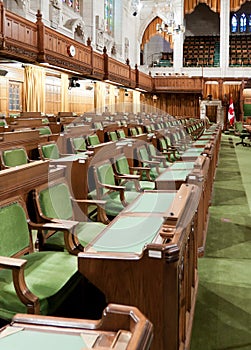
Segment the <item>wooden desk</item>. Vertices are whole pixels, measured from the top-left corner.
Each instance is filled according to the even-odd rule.
[[[20,195],[26,200],[28,193],[36,187],[49,181],[59,177],[64,177],[65,169],[61,167],[50,169],[49,166],[49,161],[34,161],[34,162],[3,170],[0,171],[0,199],[1,201],[10,197]]]
[[[143,193],[128,207],[124,209],[78,257],[79,271],[91,282],[105,294],[107,302],[112,302],[133,305],[141,310],[153,324],[155,334],[151,348],[155,350],[177,350],[189,347],[198,282],[197,273],[197,244],[193,224],[195,214],[199,200],[199,188],[194,185],[182,185],[179,191],[160,192],[156,191]]]
[[[156,185],[157,190],[178,190],[182,184],[188,183],[192,183],[197,185],[201,190],[201,194],[200,201],[198,207],[198,211],[196,229],[197,238],[198,246],[198,252],[199,256],[204,254],[205,245],[209,215],[209,209],[211,197],[212,186],[212,182],[210,171],[210,161],[209,157],[201,156],[198,156],[194,162],[184,162],[180,161],[174,163],[168,168],[160,175],[155,179]]]
[[[45,350],[53,350],[57,349],[66,350],[96,349],[97,348],[105,350],[112,349],[143,350],[147,350],[151,344],[152,336],[152,325],[137,308],[120,305],[109,304],[104,311],[101,319],[96,321],[81,319],[73,319],[45,316],[18,314],[14,316],[13,322],[0,330],[0,344],[1,350],[8,350],[12,349],[25,350]]]

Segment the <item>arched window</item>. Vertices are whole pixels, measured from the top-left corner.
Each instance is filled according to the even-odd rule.
[[[247,22],[246,15],[243,13],[240,18],[240,31],[241,33],[246,32],[247,26]]]
[[[114,31],[114,0],[105,0],[104,3],[104,14],[105,30],[109,35],[113,35]]]
[[[233,34],[240,34],[251,33],[251,11],[250,7],[245,10],[240,10],[234,13],[231,13],[230,18],[230,32]]]
[[[232,17],[231,22],[231,31],[232,33],[236,33],[238,28],[238,22],[236,14],[235,13]]]
[[[69,7],[72,8],[75,12],[79,12],[80,10],[79,0],[63,0],[61,1]]]

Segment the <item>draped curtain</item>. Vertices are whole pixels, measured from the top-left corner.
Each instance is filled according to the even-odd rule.
[[[68,75],[64,73],[61,73],[61,109],[59,110],[64,111],[69,111],[69,103],[68,92],[69,82]]]
[[[185,14],[189,14],[194,11],[195,7],[200,3],[204,3],[209,6],[212,11],[220,13],[220,4],[221,0],[184,0],[184,12]],[[251,1],[249,0],[230,0],[230,6],[230,11],[236,11],[247,1]],[[225,0],[228,1],[229,1],[229,0]]]
[[[24,73],[24,110],[28,112],[30,111],[35,112],[40,112],[45,113],[45,72],[43,68],[27,65],[29,66],[25,66]]]
[[[220,4],[221,0],[184,0],[184,12],[185,14],[189,14],[194,11],[195,8],[198,4],[203,3],[204,3],[209,6],[212,11],[220,13]]]
[[[239,8],[246,2],[251,0],[230,0],[230,11],[234,12],[238,10],[239,10]]]
[[[237,101],[239,101],[239,97],[241,86],[241,84],[223,84],[222,92],[224,97],[225,94],[228,99],[230,98],[230,95],[232,95],[233,100],[236,104]]]
[[[105,107],[105,106],[106,88],[105,83],[100,82],[96,82],[95,86],[94,97],[94,104],[95,112],[100,113],[104,111]]]
[[[219,84],[217,83],[208,83],[204,85],[204,94],[203,99],[205,99],[209,96],[207,95],[212,95],[212,98],[215,99],[219,99]]]
[[[156,35],[161,35],[166,41],[170,42],[170,47],[172,48],[173,45],[172,40],[172,35],[168,34],[164,32],[160,33],[157,32],[156,29],[157,24],[161,24],[162,23],[162,19],[158,17],[156,17],[148,26],[146,29],[142,38],[141,47],[142,51],[144,49],[144,45],[149,42],[152,37]]]
[[[110,107],[109,109],[111,113],[115,113],[116,112],[115,95],[115,90],[117,90],[116,86],[110,85],[109,90],[110,91],[109,98],[109,107]]]

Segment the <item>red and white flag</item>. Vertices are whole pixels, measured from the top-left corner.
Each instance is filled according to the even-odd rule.
[[[235,119],[235,114],[233,102],[232,98],[230,98],[228,113],[228,120],[231,126],[233,126]]]

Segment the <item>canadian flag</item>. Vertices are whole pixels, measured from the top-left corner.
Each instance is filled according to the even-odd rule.
[[[233,126],[235,119],[235,114],[233,102],[232,97],[230,97],[229,105],[228,114],[228,120],[231,126]]]

